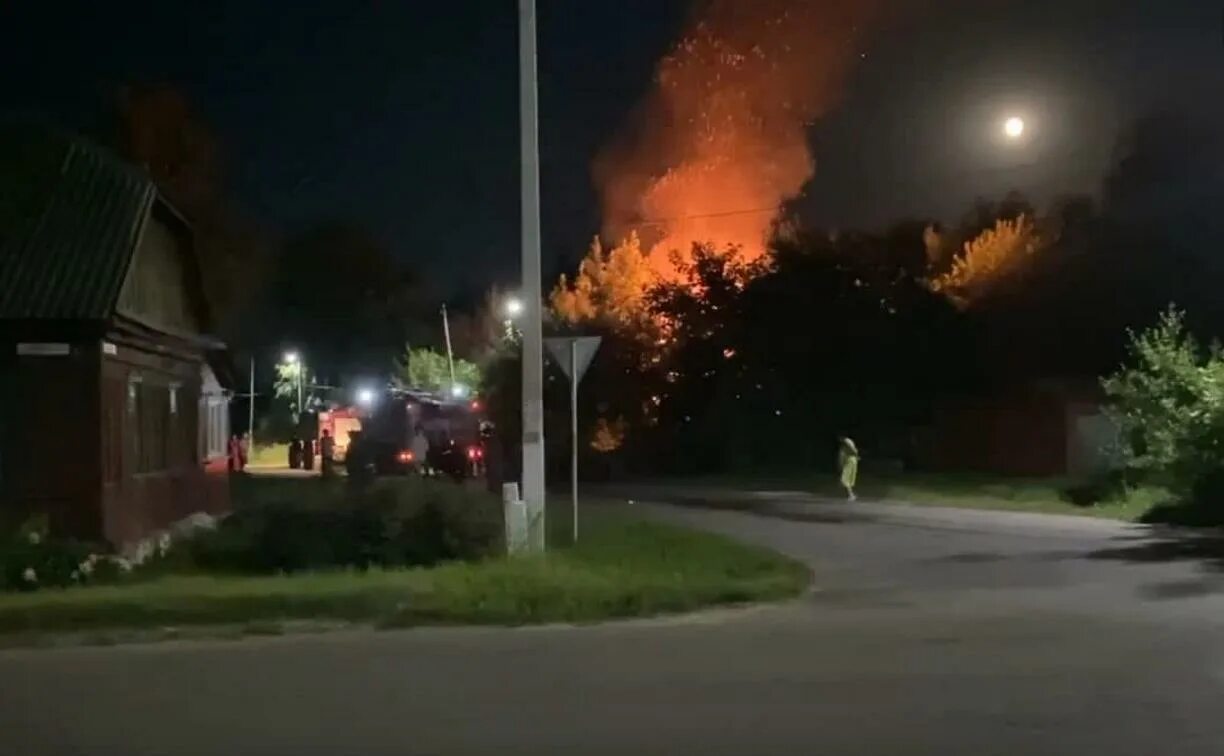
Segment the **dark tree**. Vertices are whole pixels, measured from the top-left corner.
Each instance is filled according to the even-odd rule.
[[[195,246],[216,325],[231,345],[248,346],[249,329],[243,324],[266,272],[270,246],[264,233],[248,220],[241,218],[226,199],[219,142],[211,128],[199,117],[183,94],[170,86],[139,86],[123,89],[118,104],[117,148],[128,159],[147,170],[165,196],[193,226]]]
[[[411,334],[413,325],[425,319],[415,277],[393,258],[385,246],[361,229],[350,224],[336,222],[319,225],[287,241],[276,262],[273,285],[266,302],[266,316],[261,319],[262,341],[270,347],[289,344],[308,348],[314,369],[331,381],[344,381],[351,377],[386,377]]]

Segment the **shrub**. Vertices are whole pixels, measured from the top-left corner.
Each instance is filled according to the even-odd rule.
[[[500,549],[502,528],[500,503],[493,496],[449,484],[411,479],[406,481],[382,481],[365,491],[357,500],[355,509],[360,515],[359,521],[376,521],[384,524],[380,536],[390,559],[397,564],[432,564],[440,561],[480,559]]]
[[[1185,329],[1183,313],[1170,307],[1153,327],[1139,334],[1131,334],[1129,348],[1131,363],[1103,381],[1103,387],[1112,404],[1111,413],[1121,431],[1127,461],[1136,469],[1160,476],[1176,478],[1188,486],[1197,475],[1199,462],[1207,462],[1198,451],[1211,434],[1212,426],[1218,424],[1221,401],[1224,397],[1224,361],[1218,351],[1205,352]]]
[[[1061,492],[1063,498],[1074,505],[1081,507],[1090,507],[1109,502],[1124,501],[1130,492],[1127,480],[1127,472],[1123,470],[1106,470],[1094,474],[1086,479],[1067,486]]]
[[[105,547],[69,539],[50,539],[42,528],[23,527],[16,533],[0,541],[0,591],[30,591],[51,587],[62,587],[90,583],[114,582],[131,570],[126,560],[107,554]]]
[[[291,571],[337,563],[332,539],[338,540],[337,526],[341,516],[329,512],[302,508],[288,503],[275,503],[256,510],[240,511],[228,518],[213,532],[201,534],[190,540],[188,547],[195,563],[204,568],[260,572]]]
[[[430,566],[444,561],[477,559],[495,552],[500,544],[500,507],[494,498],[451,485],[410,479],[380,481],[361,489],[329,485],[327,498],[319,499],[317,490],[303,500],[288,496],[294,489],[282,488],[276,498],[238,510],[213,531],[200,533],[186,543],[193,564],[208,569],[262,573],[350,567]]]
[[[1186,330],[1182,313],[1171,307],[1152,328],[1130,337],[1131,362],[1102,382],[1111,403],[1110,411],[1121,432],[1123,450],[1128,464],[1147,479],[1165,484],[1188,505],[1204,513],[1213,508],[1219,510],[1217,521],[1224,519],[1224,354],[1217,348],[1205,351]]]

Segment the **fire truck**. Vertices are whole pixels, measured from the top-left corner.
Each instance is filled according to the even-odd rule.
[[[318,412],[318,421],[316,449],[320,448],[324,430],[328,431],[330,435],[334,440],[334,459],[338,462],[343,462],[347,456],[352,432],[362,430],[361,413],[356,408],[348,407],[341,407]]]
[[[480,403],[475,400],[453,400],[431,393],[412,390],[395,390],[383,395],[362,420],[360,438],[365,463],[372,466],[377,474],[384,475],[418,473],[437,473],[459,480],[482,476],[484,472],[484,446],[482,442]],[[423,431],[429,446],[427,460],[416,459],[412,442],[418,427]]]

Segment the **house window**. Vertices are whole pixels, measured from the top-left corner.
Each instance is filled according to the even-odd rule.
[[[173,438],[175,434],[172,413],[177,411],[176,388],[145,379],[140,373],[129,376],[127,387],[127,409],[130,445],[131,469],[136,473],[153,473],[167,470],[176,463]]]
[[[143,437],[145,433],[141,409],[141,395],[142,377],[138,374],[134,373],[129,376],[127,384],[127,401],[126,399],[129,432],[128,437],[130,445],[128,457],[131,461],[129,469],[139,473],[144,471]]]
[[[201,429],[200,436],[204,442],[202,456],[206,459],[224,458],[227,454],[227,440],[229,435],[228,424],[228,405],[224,397],[213,395],[204,397],[200,402],[201,410]]]
[[[138,458],[138,472],[161,472],[169,467],[167,455],[167,440],[169,420],[168,401],[164,396],[168,391],[167,387],[147,382],[141,385],[138,406],[138,433],[140,437],[140,454]]]
[[[103,482],[108,483],[117,483],[123,476],[123,452],[125,421],[125,383],[122,376],[107,375],[103,378],[102,387],[103,394],[102,411],[102,440]]]
[[[135,373],[129,376],[127,391],[127,409],[129,414],[136,414],[138,409],[139,389],[143,378],[138,374]]]

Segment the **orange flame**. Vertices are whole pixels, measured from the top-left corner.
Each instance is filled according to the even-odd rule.
[[[595,161],[594,176],[603,200],[604,235],[618,240],[634,229],[642,236],[653,270],[666,277],[675,276],[670,254],[687,254],[694,242],[738,246],[747,261],[761,256],[786,202],[797,197],[814,172],[815,162],[807,141],[807,127],[836,101],[849,62],[854,61],[857,35],[874,13],[875,0],[709,0],[703,2],[683,38],[658,65],[655,84],[630,128],[602,152]]]

